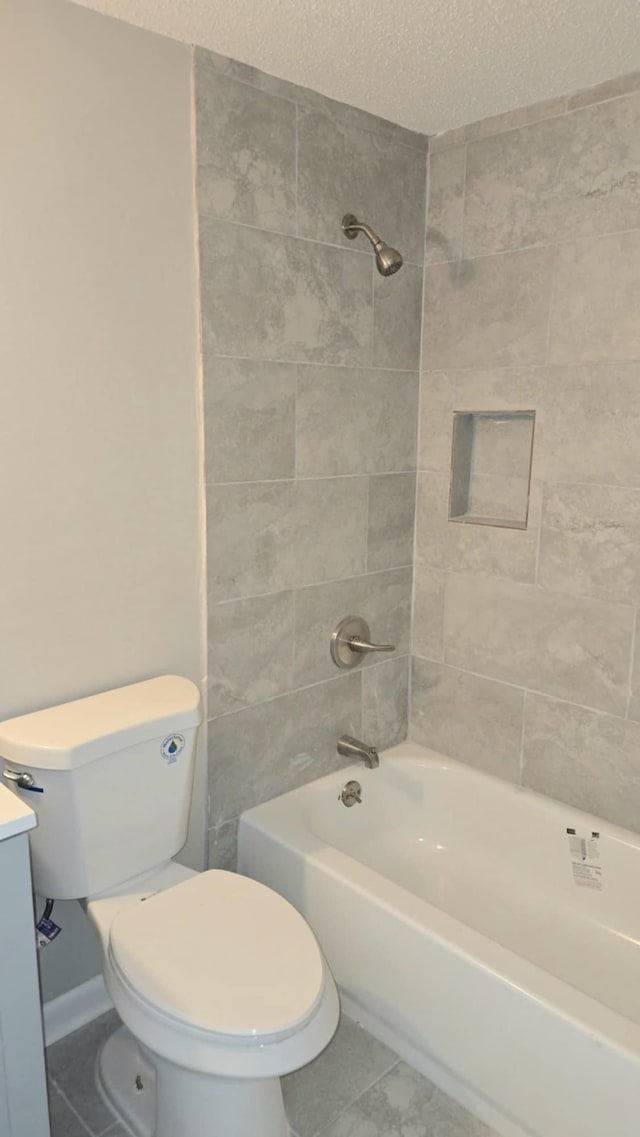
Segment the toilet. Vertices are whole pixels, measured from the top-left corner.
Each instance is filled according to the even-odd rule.
[[[279,1078],[307,1064],[323,1050],[335,1032],[340,1012],[336,987],[315,937],[301,915],[278,894],[245,876],[218,870],[197,873],[173,861],[186,839],[197,729],[202,716],[198,687],[183,677],[164,676],[1,722],[0,751],[6,783],[36,810],[39,826],[30,834],[34,891],[50,899],[81,899],[97,935],[105,983],[123,1024],[106,1042],[98,1059],[97,1082],[107,1102],[135,1137],[287,1137],[288,1130]]]

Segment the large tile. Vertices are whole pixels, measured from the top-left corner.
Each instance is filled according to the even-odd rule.
[[[428,264],[458,260],[462,255],[463,217],[464,207],[466,151],[465,146],[430,155],[429,163],[429,188],[425,260]]]
[[[405,1063],[400,1063],[377,1082],[324,1132],[323,1137],[499,1137],[495,1133]]]
[[[614,78],[597,85],[579,91],[570,96],[568,100],[568,110],[621,96],[640,90],[640,70],[632,73]]]
[[[432,569],[429,565],[416,561],[414,572],[415,576],[413,606],[412,631],[412,649],[413,653],[432,660],[442,660],[444,652],[444,608],[446,573]]]
[[[640,485],[637,441],[640,434],[640,363],[617,362],[573,367],[550,367],[535,376],[539,389],[534,446],[534,471],[547,480],[634,484]]]
[[[567,100],[566,96],[558,96],[493,116],[444,132],[429,139],[429,152],[432,154],[499,133],[516,129],[529,123],[535,122],[562,114],[566,110]]]
[[[412,572],[411,567],[377,573],[302,589],[295,596],[295,643],[294,676],[297,686],[314,683],[336,675],[336,666],[330,656],[330,636],[340,620],[349,615],[359,615],[368,622],[373,642],[394,644],[398,655],[408,653],[410,635]],[[381,660],[378,654],[364,656],[362,667],[367,667]]]
[[[291,482],[286,481],[209,487],[207,497],[209,565],[208,580],[210,602],[258,595],[330,579],[350,577],[363,571],[365,563],[368,493],[367,478],[352,477]]]
[[[210,717],[273,697],[293,687],[293,651],[294,615],[293,592],[287,591],[211,605],[208,614],[208,713]]]
[[[366,255],[220,221],[203,220],[200,227],[203,344],[205,353],[346,364],[366,364],[370,362],[372,275],[370,258]]]
[[[533,454],[533,477],[549,482],[594,482],[604,484],[640,485],[637,439],[640,433],[640,362],[615,362],[584,365],[513,369],[484,369],[424,376],[422,395],[423,420],[420,461],[424,468],[449,469],[452,410],[481,411],[536,409],[536,421]]]
[[[256,481],[293,477],[295,470],[295,410],[296,368],[294,364],[265,362],[243,359],[204,357],[204,391],[206,474],[208,482]]]
[[[546,488],[542,518],[539,567],[539,581],[543,586],[571,593],[603,598],[622,603],[640,604],[640,490],[613,486],[551,485]]]
[[[421,264],[423,255],[424,212],[426,164],[424,152],[397,143],[392,139],[348,124],[328,114],[313,110],[300,112],[298,128],[298,214],[300,235],[320,241],[354,246],[341,232],[341,219],[348,211],[366,222],[389,244],[399,249],[406,260]],[[361,234],[356,240],[365,248],[371,248]]]
[[[526,699],[524,745],[523,783],[533,789],[620,825],[640,831],[640,724],[602,714],[528,693]]]
[[[380,751],[391,747],[405,740],[408,733],[409,677],[410,659],[406,656],[367,669],[363,674],[363,738],[374,745]]]
[[[374,283],[373,366],[393,369],[418,370],[420,361],[423,273],[422,267],[406,263],[399,272],[390,277],[383,277],[376,271]]]
[[[605,360],[638,359],[640,352],[640,228],[630,232],[611,235],[592,241],[569,243],[559,247],[550,330],[550,361],[557,363],[575,363]]]
[[[515,529],[502,526],[471,524],[449,520],[449,475],[438,471],[419,474],[416,521],[416,565],[446,571],[490,573],[519,581],[535,581],[540,505],[540,489],[532,485],[527,529]],[[499,479],[499,489],[503,484],[503,479]]]
[[[201,215],[221,218],[269,229],[294,233],[296,220],[296,106],[290,102],[219,74],[210,69],[196,67],[195,91],[198,170],[198,201]]]
[[[289,1122],[298,1137],[314,1137],[330,1123],[378,1078],[397,1063],[398,1059],[394,1052],[371,1036],[356,1023],[343,1014],[333,1040],[318,1058],[302,1069],[284,1077],[282,1083],[285,1106]]]
[[[464,256],[474,256],[532,245],[589,236],[637,227],[640,210],[640,94],[633,97],[592,106],[576,113],[544,121],[470,144],[467,153],[464,241]]]
[[[591,599],[573,597],[502,579],[453,574],[448,577],[445,604],[445,661],[456,666],[615,714],[625,713],[629,660],[634,610],[624,606]]]
[[[296,414],[296,447],[298,476],[307,477],[347,474],[378,473],[415,468],[416,457],[419,380],[417,373],[367,369],[345,369],[310,365],[299,368]]]
[[[459,409],[456,405],[456,372],[424,371],[421,378],[420,414],[418,464],[419,470],[437,470],[450,472],[452,460],[452,446],[454,410]]]
[[[356,107],[329,98],[314,90],[274,76],[255,67],[201,47],[195,47],[196,69],[207,69],[252,85],[258,89],[290,100],[307,109],[316,110],[362,130],[367,130],[387,136],[393,140],[419,150],[424,154],[427,148],[428,140],[426,136],[394,123]]]
[[[413,559],[416,477],[415,473],[397,473],[374,476],[370,478],[367,553],[367,570],[371,572],[411,564]]]
[[[430,266],[425,271],[425,305],[423,366],[436,370],[454,367],[474,367],[480,364],[509,365],[543,362],[546,357],[548,320],[552,267],[553,249],[543,248]]]
[[[214,827],[237,816],[244,810],[322,776],[345,765],[345,760],[336,753],[338,738],[345,733],[361,736],[361,674],[357,673],[295,692],[238,712],[223,716],[210,723],[208,737],[211,820]]]
[[[209,830],[208,836],[208,868],[229,871],[236,871],[237,857],[237,833],[238,823],[237,819],[233,819]]]
[[[424,745],[490,773],[514,782],[519,781],[524,691],[414,656],[412,672],[412,708],[411,737]]]
[[[98,1052],[103,1043],[118,1027],[120,1021],[115,1011],[111,1011],[47,1048],[46,1055],[48,1074],[93,1133],[100,1134],[114,1122],[114,1117],[99,1097],[95,1084],[94,1070]]]
[[[66,1100],[52,1087],[49,1096],[49,1108],[51,1137],[88,1137],[90,1131],[69,1106]]]

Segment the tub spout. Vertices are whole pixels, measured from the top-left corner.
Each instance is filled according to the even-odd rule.
[[[379,766],[379,757],[377,749],[373,746],[366,743],[351,736],[345,735],[340,737],[337,744],[337,750],[340,755],[355,760],[362,761],[367,768],[375,768]]]

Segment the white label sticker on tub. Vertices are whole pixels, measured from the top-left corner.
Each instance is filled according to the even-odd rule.
[[[567,828],[567,832],[572,873],[574,882],[578,886],[602,891],[603,885],[603,877],[600,856],[600,832],[593,831],[587,832],[582,835],[572,828]]]

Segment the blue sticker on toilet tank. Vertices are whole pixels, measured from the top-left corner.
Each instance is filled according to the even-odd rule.
[[[174,764],[180,754],[184,749],[185,745],[185,737],[181,734],[177,733],[168,736],[164,739],[161,745],[161,754],[168,764]]]

